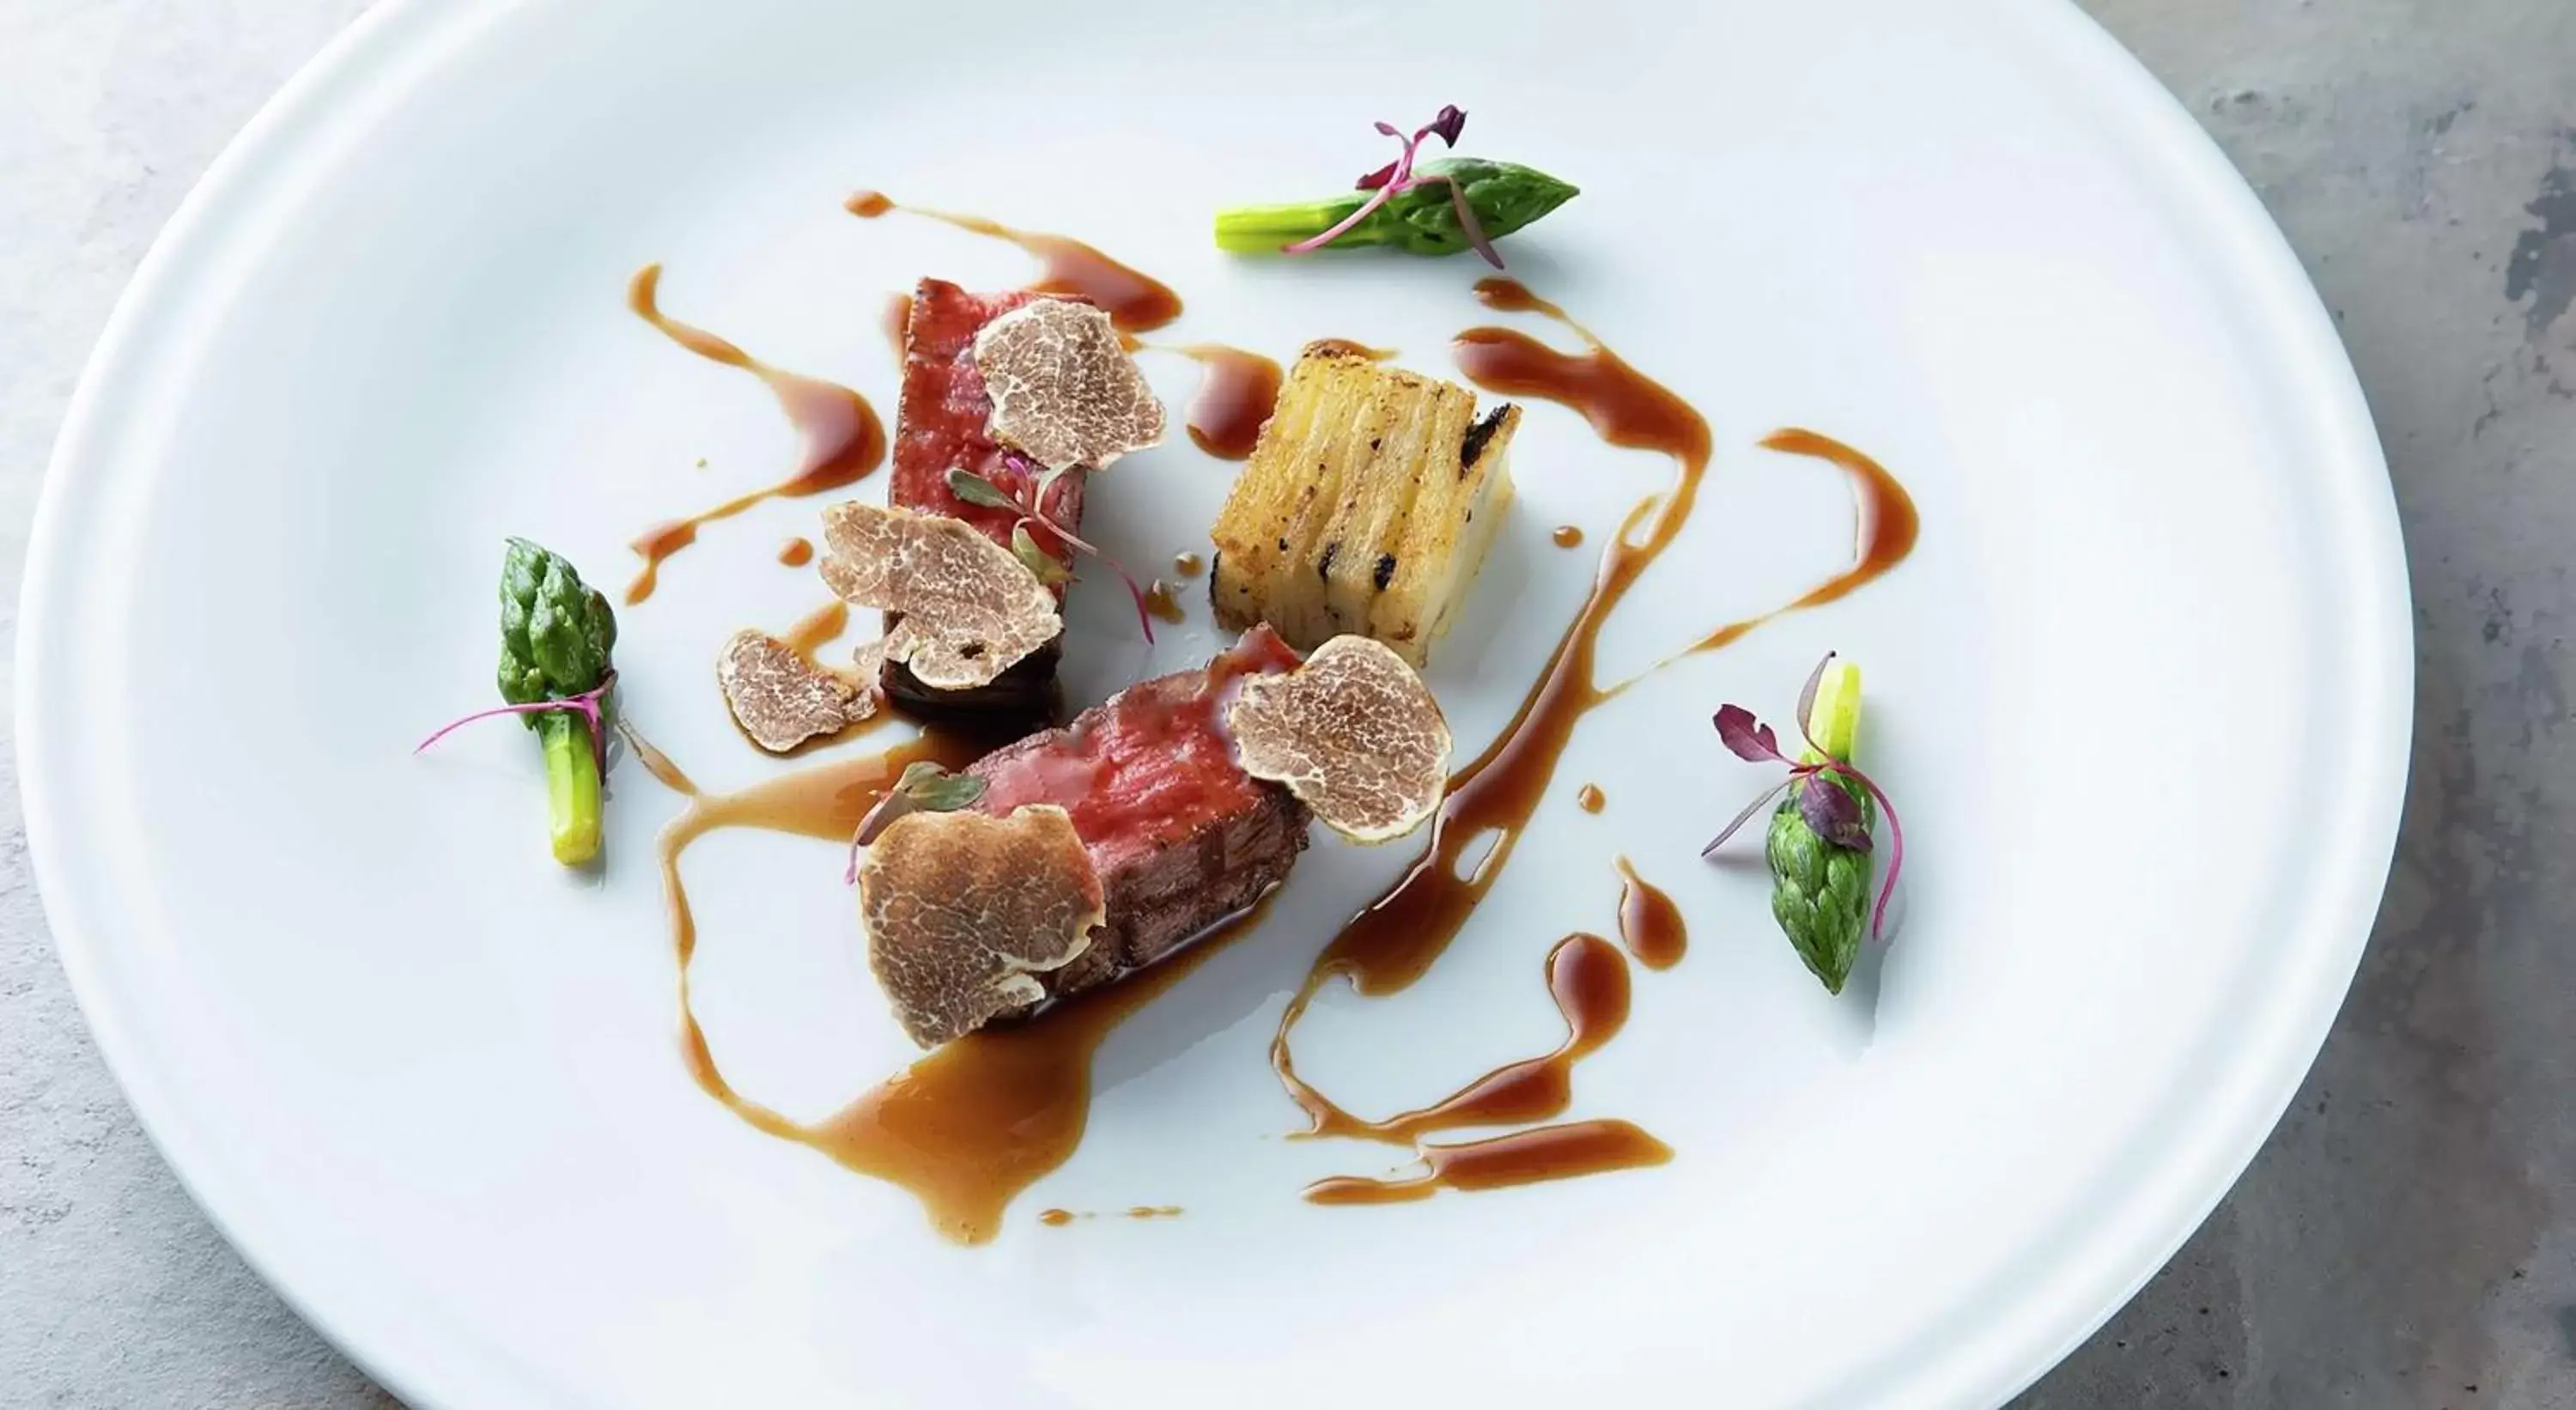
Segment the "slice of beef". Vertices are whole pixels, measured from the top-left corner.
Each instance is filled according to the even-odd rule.
[[[993,406],[971,352],[976,334],[989,321],[1044,295],[1022,291],[977,295],[945,281],[925,278],[917,285],[905,331],[904,367],[888,497],[893,506],[962,519],[1007,548],[1018,517],[1007,511],[965,503],[951,493],[945,477],[951,468],[967,469],[1012,495],[1021,493],[1038,469],[995,442],[986,429]],[[985,727],[1052,718],[1058,698],[1054,679],[1062,647],[1059,640],[1023,659],[985,686],[956,692],[925,687],[903,663],[887,662],[881,680],[888,697],[919,718],[962,721]],[[1041,509],[1057,524],[1079,533],[1087,472],[1078,468],[1056,478]],[[1035,536],[1069,569],[1073,551],[1050,535]],[[1053,590],[1060,605],[1066,588],[1059,583]]]
[[[1061,970],[1040,976],[1054,996],[1077,992],[1163,958],[1282,881],[1307,843],[1310,812],[1283,787],[1243,774],[1215,722],[1225,675],[1292,668],[1299,658],[1267,631],[1258,631],[1227,656],[1219,669],[1195,669],[1139,683],[1078,716],[1069,726],[1031,736],[985,757],[968,770],[988,784],[976,807],[999,816],[1028,803],[1053,803],[1066,809],[1102,881],[1107,919],[1085,954]]]

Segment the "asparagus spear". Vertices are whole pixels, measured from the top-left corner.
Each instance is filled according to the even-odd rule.
[[[1774,879],[1771,912],[1807,966],[1831,993],[1839,994],[1847,982],[1869,919],[1873,851],[1828,841],[1808,819],[1797,795],[1806,788],[1833,788],[1846,795],[1856,813],[1863,842],[1875,820],[1876,806],[1865,788],[1845,774],[1820,772],[1782,801],[1771,817],[1765,840],[1765,854]],[[1837,662],[1824,668],[1805,730],[1816,747],[1802,752],[1801,764],[1820,765],[1829,759],[1848,764],[1854,753],[1860,709],[1860,672],[1851,662]]]
[[[605,759],[605,703],[616,679],[610,660],[617,630],[613,613],[602,594],[586,586],[568,560],[527,540],[509,538],[499,587],[502,645],[496,680],[506,706],[472,713],[441,728],[417,747],[424,750],[464,723],[514,713],[539,736],[546,765],[552,854],[564,866],[584,864],[597,854],[600,845],[601,783]]]
[[[1780,751],[1775,733],[1740,705],[1723,705],[1713,721],[1724,745],[1744,760],[1789,765],[1789,776],[1747,805],[1703,851],[1712,853],[1784,790],[1766,831],[1765,855],[1773,877],[1772,912],[1804,962],[1832,993],[1839,994],[1847,983],[1864,932],[1877,936],[1904,857],[1903,828],[1888,795],[1854,764],[1862,685],[1858,668],[1829,654],[1815,669],[1799,699],[1799,725],[1808,747],[1795,759]],[[1888,821],[1893,846],[1885,879],[1872,904],[1873,828],[1882,812]]]
[[[1579,193],[1574,186],[1527,166],[1474,158],[1446,158],[1420,164],[1412,170],[1416,184],[1387,197],[1325,243],[1333,249],[1383,245],[1424,256],[1452,255],[1473,248],[1449,183],[1455,183],[1486,240],[1498,239],[1534,223]],[[1356,190],[1318,201],[1222,210],[1214,220],[1217,247],[1233,253],[1269,253],[1312,239],[1348,222],[1377,196],[1372,190]]]
[[[502,649],[497,678],[501,695],[514,706],[589,697],[607,684],[616,629],[614,615],[602,594],[584,584],[569,561],[525,539],[509,539],[500,586]],[[539,735],[546,761],[552,851],[558,862],[573,866],[589,860],[599,849],[601,764],[605,743],[595,705],[591,711],[550,710],[527,713],[526,724]]]

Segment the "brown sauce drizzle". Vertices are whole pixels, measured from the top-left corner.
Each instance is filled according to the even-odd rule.
[[[1255,448],[1260,432],[1275,410],[1284,375],[1279,364],[1266,356],[1219,344],[1192,344],[1161,348],[1190,357],[1204,369],[1201,383],[1185,414],[1186,429],[1193,443],[1210,456],[1235,461],[1246,460]]]
[[[1145,333],[1174,321],[1182,311],[1182,300],[1173,290],[1141,272],[1115,260],[1088,244],[1059,235],[1020,230],[980,216],[901,206],[882,193],[863,190],[843,203],[851,215],[872,219],[898,209],[1017,245],[1041,263],[1041,276],[1027,287],[1036,292],[1076,295],[1090,300],[1108,312],[1115,326],[1128,333]]]
[[[1151,1206],[1137,1205],[1123,1211],[1123,1217],[1132,1220],[1154,1220],[1176,1218],[1185,1212],[1181,1206],[1171,1205]],[[1063,1227],[1080,1220],[1090,1220],[1100,1217],[1095,1211],[1076,1212],[1059,1208],[1051,1208],[1041,1212],[1038,1217],[1040,1223],[1052,1227]]]
[[[1577,806],[1583,811],[1590,814],[1599,814],[1605,806],[1606,796],[1596,784],[1586,783],[1578,791],[1576,797]]]
[[[1619,927],[1622,941],[1641,964],[1653,970],[1669,969],[1683,958],[1687,950],[1687,931],[1683,916],[1668,894],[1641,879],[1627,858],[1619,856],[1615,866],[1623,882],[1619,907]]]
[[[1200,555],[1194,552],[1183,552],[1176,555],[1173,560],[1173,569],[1176,574],[1184,578],[1196,577],[1204,568],[1204,561]]]
[[[813,543],[800,536],[790,538],[782,545],[777,554],[777,560],[781,565],[793,568],[805,566],[812,561],[814,554]]]
[[[800,1123],[737,1093],[723,1075],[691,1007],[688,972],[698,936],[678,864],[696,839],[723,828],[750,828],[842,842],[909,764],[922,759],[961,769],[983,748],[933,731],[878,753],[821,764],[726,795],[704,794],[664,756],[629,736],[640,762],[690,803],[660,834],[657,853],[678,965],[683,1052],[690,1074],[703,1090],[760,1131],[810,1147],[847,1168],[897,1184],[920,1200],[935,1229],[959,1243],[981,1243],[995,1235],[1010,1200],[1071,1156],[1088,1121],[1092,1056],[1118,1025],[1256,925],[1265,900],[1169,959],[1120,981],[1072,997],[1019,1024],[977,1033],[944,1045],[820,1122]]]
[[[1636,1126],[1623,1120],[1592,1120],[1529,1129],[1471,1143],[1420,1146],[1418,1154],[1427,1168],[1423,1175],[1399,1179],[1333,1177],[1307,1187],[1303,1198],[1319,1205],[1387,1204],[1427,1199],[1443,1188],[1468,1192],[1508,1187],[1663,1164],[1672,1158],[1671,1148]]]
[[[1173,586],[1158,577],[1150,585],[1144,597],[1145,607],[1151,616],[1168,623],[1182,623],[1186,615],[1178,601]]]
[[[1886,469],[1870,457],[1834,439],[1809,430],[1786,427],[1759,442],[1765,448],[1827,460],[1848,472],[1854,499],[1856,548],[1853,564],[1784,607],[1721,627],[1680,655],[1698,654],[1722,648],[1782,612],[1830,603],[1885,574],[1910,554],[1919,533],[1919,516],[1908,492]],[[1611,691],[1615,695],[1633,680]],[[1656,670],[1676,657],[1657,663]]]
[[[908,330],[913,304],[912,295],[898,293],[888,297],[883,314],[882,324],[890,349],[898,362],[904,361],[907,351]]]
[[[1562,1114],[1570,1103],[1574,1065],[1616,1036],[1628,1017],[1632,993],[1627,963],[1616,947],[1596,935],[1577,933],[1563,938],[1547,956],[1546,976],[1551,995],[1567,1027],[1567,1038],[1548,1055],[1509,1064],[1490,1072],[1427,1107],[1372,1121],[1356,1116],[1302,1082],[1295,1088],[1296,1098],[1312,1118],[1309,1135],[1362,1138],[1409,1145],[1426,1134],[1466,1127],[1509,1125],[1546,1120]]]
[[[721,337],[665,316],[657,306],[659,263],[641,269],[629,284],[628,300],[631,310],[690,353],[753,373],[767,385],[806,443],[804,462],[794,478],[738,497],[703,512],[651,528],[631,545],[646,563],[625,591],[624,600],[630,606],[646,600],[656,588],[660,564],[695,541],[699,527],[737,515],[771,498],[809,496],[843,488],[867,476],[883,459],[888,445],[884,429],[869,401],[853,390],[767,365]]]
[[[1373,362],[1382,362],[1397,357],[1399,350],[1392,348],[1380,348],[1343,338],[1326,338],[1310,341],[1305,348],[1305,352],[1336,356],[1358,356]]]
[[[1557,527],[1551,534],[1551,540],[1558,548],[1571,549],[1580,546],[1584,540],[1584,534],[1579,526],[1569,524]]]
[[[798,619],[780,639],[792,649],[812,663],[819,649],[837,639],[846,631],[850,614],[846,603],[836,599]]]
[[[1674,459],[1678,472],[1667,491],[1637,503],[1602,553],[1594,585],[1509,725],[1483,753],[1453,776],[1425,851],[1399,881],[1349,920],[1317,959],[1283,1013],[1271,1046],[1273,1068],[1290,1096],[1320,1122],[1326,1102],[1296,1075],[1289,1036],[1316,994],[1338,974],[1362,995],[1383,996],[1409,987],[1437,960],[1506,865],[1582,716],[1626,687],[1604,690],[1595,682],[1594,657],[1600,628],[1657,556],[1673,541],[1692,509],[1712,452],[1706,419],[1671,390],[1640,373],[1558,308],[1509,278],[1484,278],[1474,288],[1488,308],[1543,313],[1582,337],[1585,351],[1567,354],[1509,328],[1477,327],[1456,335],[1451,348],[1460,371],[1486,392],[1554,401],[1578,411],[1608,445],[1659,451]],[[1460,875],[1461,859],[1490,835],[1491,846],[1469,874]]]

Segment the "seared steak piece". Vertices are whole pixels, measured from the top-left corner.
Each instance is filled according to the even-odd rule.
[[[975,808],[998,817],[1029,803],[1064,807],[1101,881],[1107,918],[1083,956],[1038,978],[1057,996],[1092,987],[1163,958],[1214,923],[1250,905],[1285,876],[1306,844],[1310,812],[1281,785],[1254,779],[1239,768],[1216,720],[1224,675],[1293,669],[1299,658],[1267,631],[1253,633],[1216,667],[1188,670],[1137,684],[1078,716],[1068,727],[1034,735],[986,757],[967,770],[988,784]]]
[[[1017,516],[1008,511],[964,503],[951,492],[945,478],[951,468],[964,468],[1017,497],[1042,469],[996,443],[987,428],[994,406],[971,353],[976,335],[989,321],[1044,295],[1021,291],[978,295],[945,281],[924,278],[916,288],[906,328],[904,366],[888,496],[891,506],[961,519],[1009,549]],[[1058,700],[1055,679],[1061,639],[1016,663],[987,685],[967,690],[939,690],[924,685],[901,663],[887,662],[881,680],[887,695],[917,717],[995,726],[1050,717]],[[1056,523],[1078,534],[1087,472],[1077,467],[1056,478],[1041,509]],[[1073,551],[1047,536],[1045,544],[1069,570]],[[1052,588],[1060,605],[1066,588],[1059,582]]]

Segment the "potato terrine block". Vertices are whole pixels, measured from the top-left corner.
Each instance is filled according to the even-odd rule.
[[[1211,578],[1212,603],[1220,623],[1239,630],[1266,620],[1293,646],[1308,651],[1338,633],[1362,634],[1381,640],[1417,669],[1465,596],[1512,495],[1507,453],[1521,410],[1502,403],[1478,418],[1471,390],[1378,363],[1360,351],[1314,344],[1298,359],[1212,533],[1217,555]]]

